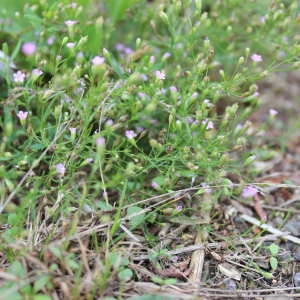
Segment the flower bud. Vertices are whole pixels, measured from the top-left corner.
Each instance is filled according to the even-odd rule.
[[[202,0],[195,0],[196,11],[200,13],[201,13],[202,9]]]
[[[182,129],[182,122],[179,120],[177,120],[176,123],[176,129],[179,131],[183,130]]]
[[[136,47],[137,49],[140,48],[142,42],[141,38],[137,38],[136,41]]]
[[[62,41],[62,47],[64,45],[68,42],[69,38],[68,37],[64,37]]]
[[[242,56],[241,56],[238,61],[238,63],[239,65],[244,64],[245,60],[246,59]]]
[[[207,38],[205,38],[204,43],[204,47],[205,49],[209,49],[210,47],[210,40]]]
[[[79,48],[85,44],[86,44],[86,43],[88,40],[88,36],[85,36],[81,37],[77,45],[77,48]]]
[[[256,156],[254,155],[249,156],[245,161],[244,164],[245,166],[249,166],[251,164],[256,160]]]
[[[164,23],[168,25],[169,24],[169,20],[167,14],[165,12],[161,11],[159,14],[160,17]]]
[[[103,56],[108,60],[112,59],[111,58],[111,55],[107,49],[105,48],[103,48]]]
[[[220,72],[219,73],[223,80],[225,80],[225,73],[223,69],[222,69],[218,71]]]

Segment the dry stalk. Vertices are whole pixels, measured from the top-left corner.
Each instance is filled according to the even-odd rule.
[[[294,236],[281,231],[268,224],[260,222],[259,220],[250,216],[243,214],[240,217],[246,221],[267,231],[271,233],[275,234],[279,236],[283,239],[288,240],[296,244],[300,245],[300,239]]]

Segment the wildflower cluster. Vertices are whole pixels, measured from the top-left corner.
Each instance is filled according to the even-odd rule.
[[[24,223],[30,220],[34,229],[42,214],[49,222],[78,211],[78,218],[85,214],[84,207],[93,212],[101,209],[112,210],[124,204],[120,201],[136,202],[139,198],[200,184],[204,194],[213,193],[213,189],[203,182],[223,184],[229,171],[240,166],[249,155],[238,151],[247,151],[247,138],[256,131],[246,119],[256,106],[260,95],[256,82],[285,62],[295,66],[299,53],[299,35],[297,31],[296,0],[287,4],[263,2],[258,10],[256,1],[246,1],[242,6],[236,1],[207,1],[201,6],[199,1],[117,1],[123,5],[113,5],[114,1],[33,1],[2,14],[0,38],[4,42],[0,59],[0,130],[2,135],[0,151],[1,198],[6,199],[14,189],[13,201],[3,208],[20,214],[19,218],[3,217],[4,223],[14,223],[20,230],[9,230],[5,238],[8,242],[23,235]],[[256,188],[248,185],[241,194],[246,198],[256,196]],[[270,108],[269,117],[274,118],[280,112]],[[185,210],[184,205],[178,205],[176,211],[180,213]]]

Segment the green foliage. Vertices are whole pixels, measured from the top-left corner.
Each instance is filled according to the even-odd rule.
[[[149,212],[145,199],[198,184],[200,195],[206,193],[210,185],[224,186],[215,197],[224,195],[228,197],[235,191],[226,175],[230,172],[238,173],[253,163],[255,157],[245,150],[252,131],[246,117],[259,106],[259,98],[256,83],[272,71],[299,67],[299,26],[297,1],[261,1],[201,1],[142,1],[136,0],[86,1],[2,0],[0,35],[3,54],[0,60],[0,220],[9,227],[0,236],[3,245],[26,240],[31,247],[46,248],[52,260],[48,268],[55,273],[62,267],[80,278],[84,268],[80,256],[65,251],[70,247],[69,239],[88,226],[86,222],[91,221],[100,231],[92,232],[91,246],[99,256],[99,281],[95,280],[91,298],[105,290],[111,280],[123,283],[134,278],[128,261],[123,254],[107,253],[123,235],[121,223],[130,231],[144,230],[146,238],[156,239],[148,231],[147,224],[155,224],[171,216],[176,223],[187,223],[185,216],[177,216],[172,203],[155,204]],[[40,274],[38,279],[17,289],[10,299],[17,299],[25,295],[34,299],[45,299],[44,290],[51,289],[51,278]],[[11,262],[8,271],[23,279],[28,273],[14,251],[6,250]],[[273,245],[270,249],[273,271],[277,268],[276,249]],[[152,261],[158,264],[161,256],[167,256],[164,249],[153,254]],[[160,284],[170,284],[174,280],[157,278],[153,280]],[[29,41],[36,47],[31,54],[25,49]],[[63,246],[52,244],[52,240],[65,238]],[[99,237],[102,227],[109,228],[107,235]],[[10,280],[3,288],[7,290],[14,285]],[[37,228],[46,228],[42,235]]]
[[[272,256],[270,259],[270,265],[273,271],[275,271],[277,269],[278,265],[278,261],[276,257]]]
[[[124,269],[118,273],[118,276],[121,281],[125,281],[125,282],[130,280],[133,276],[133,273],[131,269],[126,268]]]
[[[273,243],[269,246],[269,250],[272,256],[277,256],[279,252],[279,246]]]
[[[137,2],[143,3],[146,1],[142,0],[109,0],[105,2],[107,3],[106,4],[108,11],[109,16],[113,19],[114,22],[116,22],[126,17],[125,13],[127,12],[125,11],[133,7]]]
[[[160,277],[156,276],[155,276],[151,278],[153,282],[158,283],[160,285],[171,285],[176,283],[178,281],[174,278],[168,278],[164,279]]]
[[[271,267],[273,271],[276,271],[278,267],[278,261],[277,257],[279,252],[279,246],[273,243],[268,247],[268,248],[271,254],[271,256],[269,262]]]
[[[143,209],[137,206],[132,206],[127,209],[127,216],[130,217],[130,223],[132,227],[135,227],[143,223],[144,222],[145,214],[146,213],[142,213]]]

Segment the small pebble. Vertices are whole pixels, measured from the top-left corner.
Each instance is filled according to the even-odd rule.
[[[300,246],[298,246],[295,251],[294,253],[294,257],[297,262],[300,262]]]
[[[232,291],[237,289],[236,282],[236,281],[232,279],[229,279],[225,281],[225,286],[227,290],[232,290]]]
[[[287,222],[284,227],[284,231],[288,231],[289,232],[293,235],[298,236],[300,236],[300,220],[291,220]]]
[[[259,267],[265,270],[269,270],[270,268],[270,266],[269,261],[264,260],[260,259],[261,260],[257,260],[256,262]]]
[[[293,259],[290,251],[289,250],[285,250],[283,251],[279,254],[278,255],[278,260],[281,262],[286,262],[293,261]]]
[[[238,216],[237,216],[233,218],[233,220],[237,229],[242,232],[248,229],[249,227],[247,223],[241,218]]]
[[[296,272],[298,273],[295,273],[293,278],[294,282],[294,286],[296,287],[300,287],[300,272]]]

